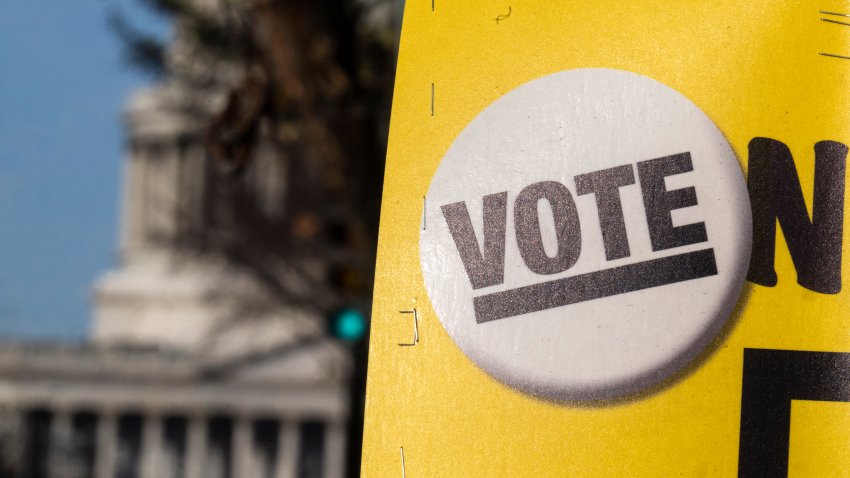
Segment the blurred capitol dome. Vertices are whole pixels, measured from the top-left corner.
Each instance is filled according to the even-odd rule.
[[[119,267],[97,279],[93,292],[94,314],[90,340],[81,344],[0,344],[0,476],[71,478],[267,478],[338,478],[345,474],[351,367],[350,349],[326,334],[325,318],[301,306],[278,303],[254,276],[207,252],[198,241],[225,211],[217,203],[215,166],[204,149],[202,119],[222,107],[226,85],[238,76],[226,67],[211,74],[219,81],[202,87],[190,80],[198,75],[211,76],[203,56],[183,42],[179,23],[168,52],[169,70],[181,73],[132,95],[124,115],[128,139],[124,173]],[[285,167],[260,143],[244,179],[251,194],[269,214],[284,206]],[[371,22],[398,21],[391,11],[378,10]]]

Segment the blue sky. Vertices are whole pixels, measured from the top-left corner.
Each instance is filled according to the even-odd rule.
[[[122,56],[121,44],[108,26],[108,12],[120,8],[134,24],[166,36],[169,30],[166,20],[149,13],[136,0],[16,0],[0,2],[0,338],[79,339],[87,335],[90,317],[90,285],[99,274],[116,265],[121,171],[124,139],[120,121],[121,109],[131,91],[154,80],[127,65]]]

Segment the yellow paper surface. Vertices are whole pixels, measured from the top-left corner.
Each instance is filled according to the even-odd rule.
[[[821,56],[819,52],[850,55],[850,27],[822,22],[819,10],[843,11],[844,2],[785,1],[747,2],[737,0],[660,2],[646,0],[577,2],[517,0],[507,2],[436,0],[433,12],[429,1],[408,1],[405,12],[392,114],[380,232],[370,348],[362,475],[368,477],[402,477],[400,447],[404,449],[405,477],[692,476],[733,476],[737,475],[743,348],[850,352],[850,291],[828,296],[800,287],[781,229],[777,229],[776,268],[780,283],[772,288],[747,283],[735,317],[711,350],[675,379],[646,396],[610,404],[585,406],[549,403],[512,390],[485,374],[457,348],[434,314],[420,272],[419,243],[424,197],[440,160],[463,128],[487,106],[519,85],[550,73],[579,68],[615,68],[642,74],[672,87],[701,108],[725,134],[746,171],[747,145],[756,135],[777,138],[791,148],[807,204],[811,207],[815,142],[823,140],[850,142],[850,60]],[[846,438],[850,404],[794,402],[789,463],[791,476],[839,476],[850,467],[850,454],[811,445]],[[398,344],[412,341],[412,316],[398,312],[417,308],[419,343],[409,348]]]

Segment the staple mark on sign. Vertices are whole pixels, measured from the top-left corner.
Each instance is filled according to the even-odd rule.
[[[833,58],[850,60],[850,56],[829,53],[823,52],[819,52],[819,55]],[[822,10],[818,12],[823,15],[828,15],[842,17],[850,17],[850,14]],[[850,26],[850,23],[835,20],[827,18],[819,18],[823,22],[845,26]]]
[[[826,18],[821,18],[821,21],[834,24],[846,26],[850,26],[850,23],[845,22]]]
[[[426,230],[427,226],[427,200],[426,196],[423,196],[423,205],[422,226],[422,231]]]
[[[501,21],[506,19],[510,17],[512,13],[512,7],[508,5],[508,10],[506,14],[500,14],[495,17],[495,20],[497,24]]]
[[[819,54],[823,56],[841,59],[850,59],[850,56],[833,54],[821,52]]]
[[[825,15],[829,15],[845,17],[850,17],[850,14],[845,13],[828,11],[820,10],[819,13]]]
[[[713,247],[711,248],[597,271],[479,296],[473,299],[477,323],[493,321],[582,302],[717,275],[717,269]]]

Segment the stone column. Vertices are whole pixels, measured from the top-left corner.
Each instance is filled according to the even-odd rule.
[[[140,144],[132,144],[128,149],[127,157],[124,167],[124,195],[123,202],[120,247],[124,261],[131,259],[136,251],[143,247],[145,243],[145,203],[146,157],[147,153]]]
[[[252,478],[256,476],[256,467],[254,462],[253,443],[253,423],[251,419],[246,417],[237,416],[234,419],[231,468],[231,477],[236,478]]]
[[[325,431],[323,472],[324,478],[343,478],[345,469],[346,435],[345,425],[337,422],[328,422]]]
[[[202,232],[205,224],[207,186],[208,178],[207,169],[208,165],[206,149],[200,139],[192,141],[185,145],[182,154],[180,168],[180,190],[182,191],[180,201],[181,220],[179,234],[184,235],[193,235]]]
[[[97,421],[95,463],[95,478],[114,478],[117,459],[117,451],[116,444],[118,440],[117,416],[111,411],[104,411],[98,416]]]
[[[26,458],[26,438],[27,434],[26,419],[26,410],[13,405],[7,406],[0,406],[0,458],[11,467],[10,469],[16,471],[19,475],[24,473],[24,465]]]
[[[300,431],[298,423],[293,421],[284,419],[280,422],[276,471],[276,478],[296,478],[297,476],[300,447]]]
[[[170,252],[172,242],[176,237],[178,228],[179,212],[179,200],[182,192],[179,187],[179,174],[180,154],[175,138],[161,139],[147,154],[145,166],[146,170],[145,187],[145,235],[154,242],[149,243],[158,250]]]
[[[51,421],[50,440],[48,464],[49,477],[62,477],[67,476],[70,460],[72,432],[72,416],[70,412],[63,409],[55,409]]]
[[[204,478],[204,462],[206,461],[207,449],[207,419],[204,415],[188,416],[187,424],[185,466],[184,478]]]
[[[141,478],[162,478],[162,471],[160,468],[162,462],[163,440],[163,422],[162,417],[157,414],[149,414],[142,417],[143,421],[142,427],[141,460]]]

